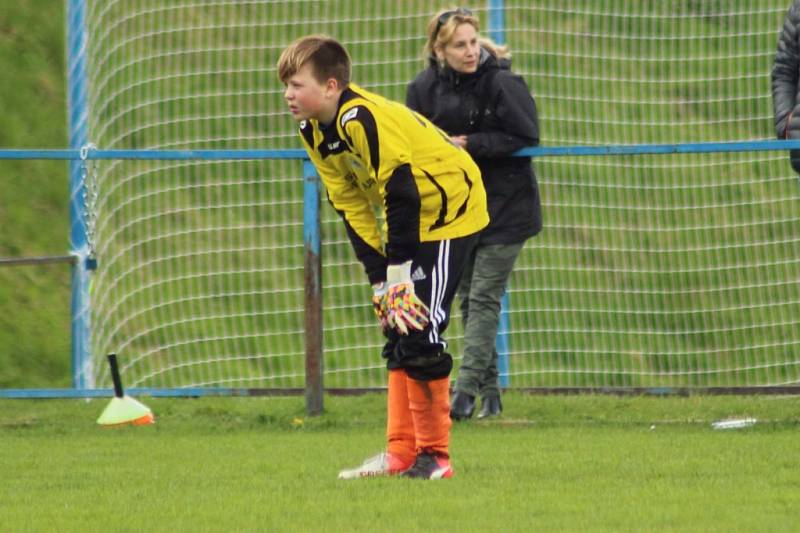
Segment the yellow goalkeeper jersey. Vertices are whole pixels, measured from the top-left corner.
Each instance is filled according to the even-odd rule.
[[[466,151],[454,145],[446,134],[425,118],[405,106],[351,84],[341,95],[335,124],[321,125],[315,120],[302,121],[300,125],[304,145],[326,188],[329,201],[344,219],[356,252],[369,271],[365,257],[377,253],[387,257],[392,263],[409,259],[415,243],[442,240],[467,236],[480,230],[489,223],[485,191],[479,169]],[[384,220],[382,227],[378,227],[378,215]]]

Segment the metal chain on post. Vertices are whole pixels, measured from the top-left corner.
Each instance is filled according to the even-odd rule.
[[[84,216],[86,231],[86,240],[88,249],[87,262],[87,267],[92,270],[96,263],[96,232],[98,188],[98,165],[96,160],[89,160],[89,153],[97,148],[92,142],[81,147],[80,151],[81,165],[81,179],[83,186]]]

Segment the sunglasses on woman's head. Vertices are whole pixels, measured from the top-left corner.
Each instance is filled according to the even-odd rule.
[[[445,12],[439,16],[436,28],[434,32],[434,38],[437,36],[441,28],[451,17],[455,15],[472,16],[472,12],[468,9],[464,8],[458,8],[458,9]]]

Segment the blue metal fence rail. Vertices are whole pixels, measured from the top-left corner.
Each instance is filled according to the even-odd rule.
[[[800,140],[752,140],[746,141],[680,143],[600,145],[596,146],[540,146],[524,148],[518,151],[514,155],[538,158],[572,156],[656,155],[749,152],[800,150]],[[235,160],[288,159],[307,160],[306,151],[300,149],[181,150],[150,150],[138,149],[126,150],[116,149],[110,150],[96,149],[88,151],[87,160],[109,160],[113,159],[134,160]],[[66,160],[81,161],[81,149],[0,149],[0,160]]]

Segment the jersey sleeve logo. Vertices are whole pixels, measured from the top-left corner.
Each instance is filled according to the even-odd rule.
[[[380,173],[380,144],[376,120],[369,108],[363,106],[359,106],[351,109],[342,115],[340,120],[342,132],[346,142],[352,151],[357,151],[354,147],[354,142],[352,137],[345,127],[346,123],[355,119],[362,127],[369,153],[370,161],[370,165],[374,172],[374,177],[377,178]],[[359,155],[366,161],[366,154],[363,153]]]
[[[358,107],[354,107],[342,115],[340,121],[341,127],[344,128],[345,124],[349,121],[353,119],[357,116],[359,108]]]

